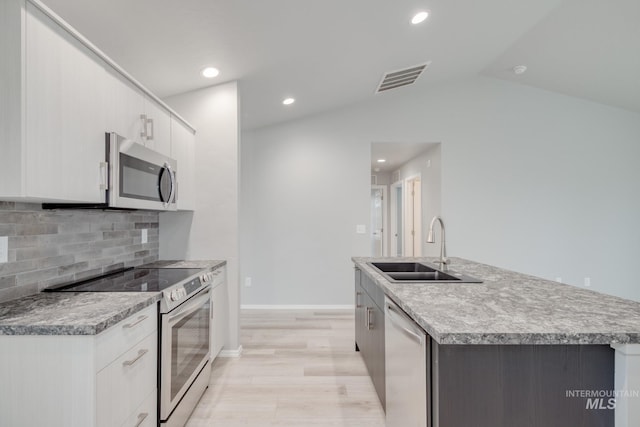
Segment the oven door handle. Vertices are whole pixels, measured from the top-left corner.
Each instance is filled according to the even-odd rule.
[[[211,288],[209,287],[202,295],[198,297],[191,303],[179,308],[177,312],[168,316],[167,321],[170,323],[174,323],[175,320],[189,315],[203,307],[201,306],[210,299]]]

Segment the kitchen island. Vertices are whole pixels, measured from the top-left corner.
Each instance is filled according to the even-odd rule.
[[[443,403],[443,391],[450,408],[434,406],[435,427],[456,423],[437,424],[437,416],[458,419],[455,415],[470,409],[480,426],[483,412],[498,412],[505,417],[514,417],[513,412],[521,413],[520,425],[536,425],[536,419],[543,419],[545,411],[555,416],[553,402],[558,412],[571,405],[599,405],[585,411],[586,417],[599,420],[581,421],[574,425],[612,425],[613,413],[608,394],[602,401],[588,400],[593,388],[616,390],[615,427],[638,425],[639,389],[640,303],[542,279],[458,258],[451,258],[450,269],[480,279],[483,283],[400,283],[391,281],[368,263],[375,262],[409,261],[428,262],[434,260],[422,258],[353,258],[363,289],[378,290],[394,302],[421,328],[430,336],[434,350],[440,355],[439,364],[433,368],[434,378],[438,379],[438,369],[453,369],[460,374],[458,387],[441,387],[439,403]],[[459,364],[446,365],[452,360],[468,364],[463,370]],[[517,396],[541,401],[519,402]],[[461,407],[464,402],[473,403],[473,408]],[[572,370],[566,379],[559,377]]]

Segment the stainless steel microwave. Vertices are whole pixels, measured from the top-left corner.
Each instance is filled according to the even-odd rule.
[[[123,137],[115,133],[106,133],[108,169],[108,182],[106,198],[108,206],[112,208],[161,210],[170,211],[178,209],[176,203],[177,197],[177,164],[176,160]]]
[[[169,211],[177,211],[177,161],[171,158],[112,132],[106,134],[106,159],[100,165],[103,174],[101,180],[100,188],[105,191],[105,198],[103,203],[42,203],[43,209],[135,209]]]

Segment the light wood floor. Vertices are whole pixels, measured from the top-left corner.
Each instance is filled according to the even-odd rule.
[[[354,311],[288,310],[246,310],[241,313],[241,341],[244,350],[241,358],[217,358],[214,363],[211,382],[186,427],[220,426],[225,427],[339,427],[384,427],[384,414],[359,353],[354,352]]]

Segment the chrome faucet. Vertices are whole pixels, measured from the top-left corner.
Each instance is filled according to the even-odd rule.
[[[435,262],[440,264],[443,271],[447,271],[448,268],[447,265],[449,262],[446,257],[445,234],[445,226],[443,221],[440,216],[435,216],[430,223],[429,230],[426,242],[429,243],[435,243],[433,228],[436,221],[439,221],[441,228],[441,243],[440,260]]]

